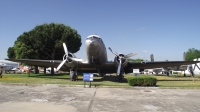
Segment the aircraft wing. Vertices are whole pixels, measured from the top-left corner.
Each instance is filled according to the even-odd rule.
[[[73,67],[76,67],[77,71],[80,72],[84,72],[95,73],[99,71],[102,73],[116,73],[117,68],[114,63],[115,62],[108,62],[102,65],[97,66],[82,62],[78,62],[71,63],[67,63],[67,61],[61,68],[61,70],[65,71],[69,71],[70,67],[72,67],[72,63],[73,64]],[[200,61],[161,61],[159,62],[128,62],[126,67],[125,68],[125,73],[132,73],[133,71],[133,69],[148,69],[155,68],[168,67],[172,67],[176,66],[185,65],[194,64],[200,62]],[[58,67],[58,65],[63,61],[61,60],[45,60],[27,59],[5,59],[7,60],[17,62],[25,63],[29,65],[35,65],[43,67]]]
[[[108,62],[103,65],[99,66],[95,66],[87,63],[86,62],[82,62],[76,61],[78,62],[67,63],[67,62],[62,66],[60,70],[66,71],[70,71],[70,69],[72,66],[77,68],[77,71],[80,72],[90,73],[94,73],[98,72],[99,69],[101,73],[114,73],[116,72],[116,68],[115,67],[114,62]],[[32,66],[36,65],[42,67],[52,67],[57,68],[59,65],[63,60],[44,60],[28,59],[5,59],[7,60],[17,62],[24,63],[30,65],[34,65]]]
[[[125,70],[125,72],[128,72],[129,73],[133,71],[133,69],[150,69],[155,68],[168,67],[172,67],[176,66],[187,65],[194,64],[200,62],[200,61],[159,61],[155,62],[128,62],[127,66]]]
[[[56,67],[63,61],[61,60],[44,60],[30,59],[5,59],[7,60],[16,62],[23,63],[30,65],[36,65],[44,67]]]

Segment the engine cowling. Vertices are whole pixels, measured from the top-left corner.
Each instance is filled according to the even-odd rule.
[[[68,61],[68,62],[72,62],[73,60],[70,59],[72,58],[76,58],[76,56],[72,53],[68,53],[68,58],[69,56]],[[64,60],[64,59],[63,58],[63,60]]]
[[[120,62],[120,60],[119,56],[120,56],[123,57],[125,56],[122,54],[118,54],[120,55],[115,57],[114,60],[115,65],[117,68]],[[122,62],[121,67],[123,68],[127,65],[127,61],[128,62],[126,58],[121,58],[121,64]]]
[[[72,53],[68,53],[68,57],[70,57],[66,59],[69,61],[65,64],[69,67],[70,67],[74,68],[77,67],[78,61],[75,61],[70,58],[76,58],[76,56]]]
[[[65,63],[66,65],[70,66],[69,67],[73,66],[77,66],[78,61],[82,61],[82,59],[78,59],[74,57],[76,56],[71,53],[68,53],[67,47],[65,43],[63,43],[64,53],[65,51],[64,57],[63,55],[63,60],[59,65],[57,68],[58,71]],[[71,66],[68,65],[69,64],[68,63],[72,63],[70,64]],[[70,56],[69,57],[69,55],[70,55]],[[67,64],[66,63],[67,62]]]
[[[116,56],[115,61],[115,65],[118,65],[117,72],[118,75],[122,74],[120,73],[124,71],[121,71],[124,69],[127,64],[127,60],[126,59],[137,54],[137,52],[128,54],[126,55],[122,54],[118,54],[118,53],[114,51],[109,47],[108,49]]]

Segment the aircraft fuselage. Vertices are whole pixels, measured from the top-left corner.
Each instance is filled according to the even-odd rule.
[[[89,36],[88,36],[85,42],[85,46],[88,62],[89,64],[100,65],[105,64],[103,63],[107,62],[107,55],[106,48],[104,44],[102,39],[97,35],[91,35]]]

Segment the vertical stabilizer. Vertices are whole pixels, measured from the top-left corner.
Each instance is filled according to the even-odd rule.
[[[154,62],[154,55],[152,53],[150,56],[151,60],[151,62]]]
[[[186,55],[184,51],[183,56],[183,61],[186,61]]]

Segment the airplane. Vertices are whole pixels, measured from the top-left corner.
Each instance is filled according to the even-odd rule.
[[[190,73],[193,78],[195,74],[199,74],[200,72],[199,73],[200,69],[200,66],[199,68],[200,63],[196,63],[192,65],[190,65],[189,64],[188,69],[189,70],[185,71]],[[200,59],[198,58],[196,59],[194,59],[194,61],[198,61]],[[195,70],[195,68],[196,68],[196,69]],[[184,73],[185,73],[185,72],[184,71]]]
[[[148,72],[153,74],[154,73],[158,74],[158,73],[162,72],[162,74],[165,73],[168,77],[170,72],[172,75],[172,70],[175,71],[184,71],[184,77],[185,75],[185,70],[187,70],[188,66],[189,65],[180,65],[178,66],[168,66],[161,68],[146,69],[145,68],[144,72]],[[152,53],[150,56],[151,62],[154,62],[154,56]],[[183,61],[185,61],[185,51],[183,54]],[[169,60],[164,60],[167,61]]]
[[[183,71],[184,72],[184,76],[186,76],[185,71],[187,70],[188,66],[189,65],[182,65],[178,66],[170,67],[165,67],[163,68],[165,73],[166,73],[166,74],[168,77],[170,72],[171,74],[173,69],[173,71]],[[186,55],[184,51],[183,56],[183,61],[187,60],[186,59],[185,56],[186,58],[185,54]],[[167,59],[166,61],[168,61]]]
[[[15,68],[13,66],[2,63],[0,63],[0,67],[3,67],[3,71],[6,73],[7,73],[9,72],[14,70],[11,70]]]
[[[23,70],[18,69],[20,68],[16,68],[10,65],[2,65],[4,66],[0,65],[0,67],[3,67],[3,70],[6,74],[11,73],[23,73],[25,71]]]
[[[148,69],[152,68],[177,66],[197,63],[200,61],[174,61],[146,62],[131,62],[127,61],[127,58],[131,57],[137,54],[135,51],[135,53],[131,53],[126,55],[121,53],[118,53],[114,51],[109,47],[107,48],[115,55],[114,62],[109,62],[107,56],[106,48],[103,41],[101,37],[97,35],[89,35],[86,39],[85,44],[85,48],[87,56],[87,61],[85,62],[84,63],[82,59],[76,58],[76,57],[73,53],[69,53],[68,51],[65,43],[63,43],[63,45],[65,53],[63,57],[63,60],[48,60],[28,59],[5,59],[11,61],[25,63],[31,65],[35,65],[43,67],[57,67],[57,70],[68,71],[70,72],[70,80],[72,81],[76,80],[77,76],[77,72],[88,73],[116,73],[117,75],[117,79],[120,83],[122,81],[124,74],[131,73],[133,72],[133,69]]]

